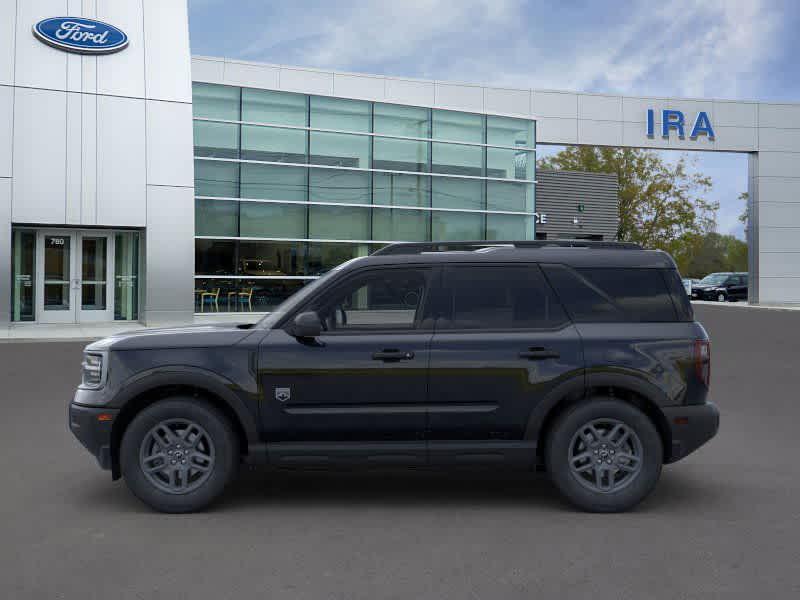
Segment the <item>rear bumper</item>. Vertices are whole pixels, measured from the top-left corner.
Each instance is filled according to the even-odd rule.
[[[670,463],[684,458],[714,437],[718,431],[720,418],[719,411],[713,402],[699,405],[690,405],[662,408],[671,432],[671,446],[669,454],[664,461]]]
[[[68,422],[70,430],[80,442],[97,460],[101,468],[108,470],[112,468],[111,453],[111,431],[113,422],[120,410],[83,406],[72,402],[69,406]]]

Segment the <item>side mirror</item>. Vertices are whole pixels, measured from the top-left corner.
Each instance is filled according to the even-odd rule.
[[[322,323],[317,313],[312,311],[299,313],[295,318],[290,332],[294,337],[301,338],[315,338],[321,335],[322,331]]]

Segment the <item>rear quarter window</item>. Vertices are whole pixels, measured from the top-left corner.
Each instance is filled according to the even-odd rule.
[[[687,306],[677,308],[673,299],[675,282],[669,282],[665,275],[672,271],[657,269],[622,268],[583,268],[575,269],[562,265],[543,265],[544,272],[573,320],[577,322],[670,322],[687,320]],[[677,285],[683,290],[680,280],[676,279]]]

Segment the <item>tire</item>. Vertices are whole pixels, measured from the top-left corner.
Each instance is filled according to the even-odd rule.
[[[723,293],[719,293],[717,296],[717,301],[720,302],[726,302],[727,300],[727,296]]]
[[[545,464],[552,481],[567,500],[582,510],[602,513],[626,511],[640,503],[654,488],[660,476],[663,460],[662,441],[650,418],[637,408],[623,401],[609,398],[594,398],[574,405],[558,417],[547,435],[545,449]],[[600,438],[595,439],[591,431],[586,429],[590,423],[598,433],[617,431],[616,437],[622,444],[617,446]],[[600,466],[601,477],[598,481],[596,459],[605,461]],[[627,457],[638,453],[639,462]],[[623,440],[626,429],[630,434]],[[623,426],[615,430],[617,424]]]
[[[131,421],[124,433],[120,448],[120,463],[122,475],[128,487],[135,496],[155,510],[168,513],[183,513],[201,510],[217,499],[237,472],[240,458],[237,435],[228,419],[207,401],[190,397],[171,397],[157,402],[147,407]],[[145,465],[152,472],[146,474]]]

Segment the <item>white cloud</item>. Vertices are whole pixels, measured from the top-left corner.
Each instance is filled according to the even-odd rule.
[[[255,40],[243,40],[242,58],[348,70],[369,70],[395,74],[516,86],[668,95],[750,97],[757,92],[741,83],[752,83],[764,61],[773,54],[781,23],[779,12],[766,0],[680,0],[664,5],[642,0],[608,27],[602,24],[609,22],[587,12],[580,20],[557,3],[548,5],[517,0],[414,0],[381,2],[358,0],[351,2],[279,4],[279,12]]]

